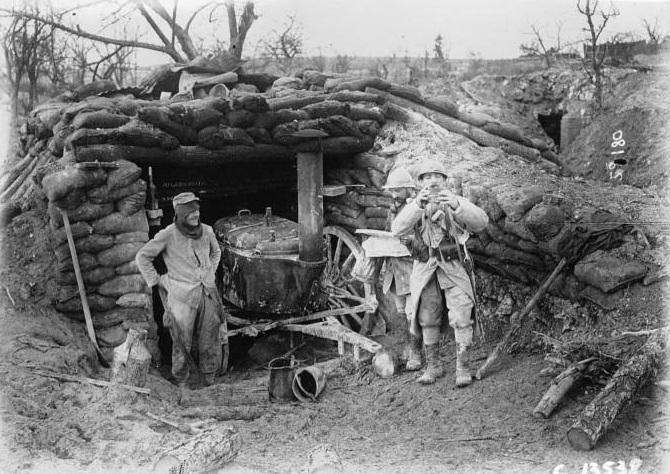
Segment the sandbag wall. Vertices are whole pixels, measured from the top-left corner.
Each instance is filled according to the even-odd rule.
[[[563,272],[549,289],[552,294],[576,301],[587,299],[599,303],[604,295],[634,281],[641,280],[647,272],[645,265],[639,262],[629,262],[611,258],[603,261],[608,268],[599,268],[603,263],[592,265],[587,262],[596,247],[602,254],[622,244],[632,227],[616,216],[604,211],[585,212],[579,219],[575,220],[574,210],[578,203],[570,202],[556,190],[537,185],[516,185],[464,180],[460,190],[454,189],[487,212],[489,223],[485,231],[471,236],[468,245],[474,256],[477,266],[522,283],[539,285],[564,257],[576,265],[567,272]],[[588,226],[594,230],[587,252],[580,253],[580,248],[587,240]]]
[[[324,163],[324,185],[349,185],[344,195],[324,198],[324,219],[328,225],[340,225],[352,231],[362,228],[385,230],[389,209],[392,202],[391,196],[384,192],[383,187],[389,172],[392,168],[395,161],[395,155],[381,155],[370,153],[361,153],[354,156]]]
[[[157,329],[154,321],[151,294],[134,261],[135,254],[149,239],[149,229],[144,207],[146,199],[146,183],[140,177],[142,170],[137,165],[123,160],[112,163],[65,163],[61,160],[45,171],[40,184],[48,200],[48,211],[56,260],[55,279],[59,286],[59,295],[54,307],[69,318],[79,321],[85,320],[71,253],[64,223],[63,210],[67,214],[97,338],[101,348],[114,348],[125,341],[127,331],[131,327],[146,329],[149,333],[149,348],[154,356],[158,358]]]

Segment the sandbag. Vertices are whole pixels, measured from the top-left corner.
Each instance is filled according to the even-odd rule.
[[[78,253],[87,253],[94,254],[111,247],[114,243],[114,237],[110,235],[101,235],[91,234],[75,240],[75,248]],[[70,256],[69,244],[66,241],[55,248],[55,254],[58,260],[64,260]]]
[[[526,228],[539,240],[546,241],[557,234],[561,229],[565,222],[567,217],[563,210],[556,206],[544,204],[541,203],[535,206],[527,212],[524,219]]]
[[[110,214],[114,211],[114,206],[112,203],[96,204],[88,201],[83,203],[75,209],[71,211],[68,211],[68,217],[71,222],[84,221],[94,221]]]
[[[458,117],[458,105],[450,99],[446,97],[442,96],[438,96],[432,97],[425,98],[424,103],[428,108],[432,109],[454,118]]]
[[[101,265],[115,267],[119,266],[134,259],[136,254],[145,245],[141,242],[130,242],[116,245],[111,248],[98,253],[97,255],[97,259]]]
[[[134,163],[126,160],[119,160],[115,162],[119,166],[108,174],[106,184],[109,191],[111,191],[129,186],[140,178],[142,171],[142,169]]]
[[[237,145],[254,146],[255,144],[251,138],[243,129],[224,126],[220,126],[216,127],[207,127],[201,130],[198,134],[198,143],[202,146],[209,149],[216,150],[222,149],[230,145]]]
[[[377,121],[364,119],[366,120],[360,120],[356,121],[358,127],[360,132],[373,138],[376,138],[379,133],[380,125]]]
[[[353,196],[354,199],[357,204],[362,207],[390,207],[393,201],[392,197],[386,195],[364,194],[358,193],[354,193]]]
[[[99,266],[90,270],[82,272],[82,278],[86,286],[92,285],[96,286],[115,277],[116,275],[115,268],[103,266]]]
[[[226,114],[225,118],[227,123],[230,127],[237,128],[245,128],[253,126],[254,120],[255,119],[254,114],[246,110],[235,110]]]
[[[188,121],[195,111],[202,109],[213,109],[224,114],[231,110],[227,100],[222,98],[215,97],[213,98],[205,98],[179,102],[167,105],[174,115],[175,119],[181,121],[185,124],[189,125]]]
[[[130,274],[128,275],[121,275],[103,283],[98,287],[97,292],[102,295],[109,296],[113,296],[117,298],[124,294],[131,293],[149,293],[150,291],[142,275],[138,274]]]
[[[41,181],[42,187],[49,201],[56,201],[64,197],[70,191],[75,188],[88,188],[97,186],[105,182],[107,178],[107,173],[102,169],[86,170],[71,166],[44,176]]]
[[[637,261],[625,261],[602,250],[597,250],[587,256],[575,265],[574,270],[574,276],[579,280],[595,287],[606,293],[611,292],[631,283],[642,279],[646,274],[648,270],[646,266],[642,263]]]
[[[92,320],[94,328],[98,329],[110,327],[121,324],[125,322],[148,322],[151,316],[151,312],[143,308],[124,308],[116,306],[111,309],[102,311],[96,311],[92,313]],[[66,314],[69,318],[81,322],[85,322],[84,314],[80,312]]]
[[[144,210],[141,210],[136,213],[129,216],[124,216],[118,212],[114,212],[107,216],[92,222],[91,225],[94,233],[99,234],[119,234],[129,232],[149,232],[149,225]]]
[[[87,196],[90,201],[96,203],[103,203],[114,202],[133,194],[142,192],[146,192],[147,186],[145,181],[138,178],[137,180],[126,186],[111,190],[105,185],[94,188],[87,191]]]
[[[176,138],[181,145],[193,145],[197,144],[197,130],[184,124],[172,120],[172,112],[166,107],[146,107],[138,111],[138,118],[143,121],[151,124],[157,127]],[[217,113],[222,117],[221,113]]]
[[[343,168],[332,168],[325,170],[324,175],[326,179],[329,183],[335,182],[337,184],[343,184],[348,185],[355,184],[354,180],[349,173],[349,169]]]
[[[266,99],[262,96],[257,94],[245,94],[241,96],[236,98],[235,101],[240,105],[238,106],[247,111],[251,112],[255,114],[262,113],[269,111],[269,106]]]
[[[266,144],[273,144],[272,138],[270,134],[267,130],[263,128],[250,127],[245,129],[245,131],[255,143]]]
[[[74,239],[89,235],[93,232],[92,226],[86,222],[80,222],[72,223],[70,227]],[[51,234],[53,243],[57,247],[63,243],[67,243],[67,236],[66,232],[64,228],[60,228]]]
[[[359,120],[373,120],[382,124],[385,122],[385,118],[381,111],[378,107],[367,107],[359,104],[351,105],[347,115],[350,119],[358,121]]]
[[[99,265],[98,261],[95,255],[86,253],[82,253],[78,255],[79,266],[82,271],[93,269]],[[68,256],[62,260],[57,260],[57,271],[61,272],[65,272],[74,271],[72,257]]]
[[[134,214],[139,211],[143,209],[146,201],[146,191],[142,191],[123,198],[115,202],[115,207],[118,212],[124,216],[128,216]]]
[[[309,114],[304,110],[283,109],[275,112],[275,117],[277,125],[290,122],[297,121],[303,121],[309,119]]]
[[[367,220],[367,227],[371,229],[380,230],[385,230],[386,228],[387,219],[386,218],[376,217],[368,217]]]
[[[301,109],[304,110],[309,114],[310,119],[321,118],[326,118],[335,115],[342,115],[347,116],[349,112],[350,107],[348,104],[332,100],[324,100],[326,101],[308,105]]]
[[[149,237],[147,233],[139,231],[141,232],[130,232],[114,235],[114,242],[117,243],[142,242],[145,243],[149,241]]]
[[[329,213],[324,216],[326,221],[330,225],[340,225],[351,228],[367,228],[367,220],[364,214],[362,212],[356,219],[352,218],[339,214],[333,213]]]
[[[279,123],[278,112],[271,111],[267,111],[254,116],[254,120],[251,127],[270,130]]]
[[[370,179],[369,175],[367,171],[362,169],[350,169],[349,174],[353,180],[355,184],[363,184],[367,187],[372,187],[373,185]]]
[[[115,268],[115,274],[120,275],[135,274],[140,272],[134,260],[129,261],[131,262],[127,262]]]
[[[408,99],[412,102],[419,104],[423,104],[424,100],[422,95],[419,89],[413,86],[405,85],[392,84],[387,90],[387,92],[402,98]]]
[[[84,188],[72,188],[65,196],[60,199],[52,202],[57,208],[70,211],[75,209],[84,203],[86,199],[86,192]]]
[[[128,330],[121,324],[103,328],[96,332],[97,339],[100,347],[114,348],[124,343],[127,337]]]
[[[381,218],[386,219],[389,214],[389,208],[380,206],[375,206],[371,207],[364,208],[364,212],[367,218]]]
[[[362,210],[359,208],[354,209],[344,205],[336,203],[326,202],[324,205],[324,211],[338,214],[352,218],[357,218],[361,214]]]
[[[80,113],[72,120],[71,125],[74,129],[86,128],[93,129],[103,129],[116,128],[129,122],[130,120],[129,116],[112,113],[106,110],[98,110]]]
[[[152,299],[151,295],[146,293],[137,292],[135,293],[130,293],[122,295],[116,300],[116,305],[121,307],[128,308],[143,308],[152,309]]]
[[[106,311],[115,307],[116,303],[116,299],[112,297],[108,297],[95,293],[90,293],[86,297],[90,311]],[[83,308],[81,300],[78,296],[76,298],[72,298],[62,302],[56,302],[54,306],[57,311],[65,313],[72,313],[83,312]]]
[[[368,174],[369,180],[376,189],[382,190],[387,178],[386,174],[379,171],[373,168],[368,168],[367,172]]]
[[[133,145],[145,147],[158,147],[167,150],[177,149],[180,145],[179,141],[174,137],[152,125],[144,123],[139,120],[134,119],[126,124],[118,128],[118,138],[110,143],[116,143],[128,145]]]

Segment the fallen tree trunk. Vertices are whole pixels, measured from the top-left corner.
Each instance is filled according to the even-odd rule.
[[[7,188],[12,185],[27,166],[39,155],[28,153],[21,160],[15,164],[9,169],[5,173],[0,180],[0,193],[4,193]]]
[[[242,443],[241,437],[237,430],[231,425],[216,424],[209,429],[189,438],[184,442],[163,452],[154,467],[153,473],[189,473],[193,474],[217,471],[234,458],[240,450]]]
[[[549,388],[533,411],[534,416],[540,418],[548,418],[563,397],[574,384],[583,377],[584,371],[588,368],[590,363],[598,358],[592,357],[579,362],[573,365],[554,378],[551,383]]]
[[[659,332],[650,336],[638,352],[616,371],[608,383],[602,390],[584,409],[581,415],[568,431],[567,436],[570,446],[576,450],[591,450],[600,438],[607,430],[623,407],[630,402],[634,395],[649,379],[653,377],[665,353],[666,337],[665,332]]]
[[[261,405],[269,403],[269,396],[268,387],[248,384],[236,383],[235,385],[227,384],[216,384],[197,390],[193,390],[183,391],[179,404],[184,407],[213,406],[225,406],[229,407],[243,405]]]

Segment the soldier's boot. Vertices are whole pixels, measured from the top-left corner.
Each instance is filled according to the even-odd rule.
[[[472,382],[472,377],[470,372],[469,363],[469,357],[468,346],[460,344],[457,349],[456,368],[456,387],[464,387],[470,385]]]
[[[434,344],[425,345],[426,360],[427,366],[424,372],[418,380],[419,383],[424,384],[431,384],[435,383],[436,379],[443,376],[443,370],[441,362],[439,358],[439,343]]]
[[[422,366],[422,339],[418,337],[411,335],[408,349],[409,357],[406,364],[405,369],[408,371],[415,371],[419,370]]]

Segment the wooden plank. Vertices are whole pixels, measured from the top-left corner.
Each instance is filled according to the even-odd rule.
[[[375,353],[382,349],[382,345],[347,328],[340,324],[324,323],[315,323],[307,325],[288,324],[281,327],[282,329],[290,331],[299,332],[340,342],[340,341],[359,346],[371,353]]]
[[[323,185],[323,197],[333,197],[343,195],[346,193],[346,185]]]

